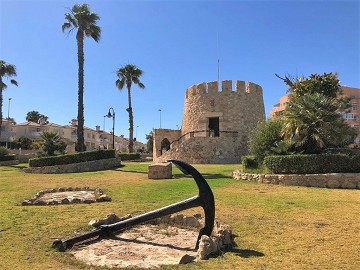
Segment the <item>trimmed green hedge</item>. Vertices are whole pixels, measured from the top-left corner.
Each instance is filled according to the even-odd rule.
[[[299,155],[287,155],[269,156],[265,157],[264,162],[265,167],[273,173],[296,174],[305,174],[328,173],[360,173],[360,156],[355,156],[351,157],[347,155],[341,154],[335,154],[303,155],[297,154]]]
[[[113,150],[97,150],[93,151],[83,152],[73,154],[69,154],[57,156],[46,157],[30,159],[29,162],[29,167],[39,167],[59,165],[69,164],[104,159],[115,158],[115,151]]]
[[[243,166],[243,169],[256,168],[258,168],[259,164],[258,165],[258,161],[257,161],[255,156],[242,156],[241,158],[241,162]]]
[[[118,156],[120,157],[122,161],[131,160],[139,160],[141,157],[140,153],[119,153]]]
[[[15,155],[7,155],[3,156],[0,156],[0,161],[4,161],[15,160]]]

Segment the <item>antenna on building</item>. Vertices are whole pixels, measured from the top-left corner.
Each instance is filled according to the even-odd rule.
[[[217,33],[217,54],[218,62],[217,60],[218,64],[218,87],[220,87],[220,63],[219,48],[219,33]]]

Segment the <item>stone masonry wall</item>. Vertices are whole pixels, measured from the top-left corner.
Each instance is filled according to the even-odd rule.
[[[157,158],[157,157],[161,156],[162,151],[161,148],[161,144],[162,140],[166,138],[168,139],[170,143],[178,139],[181,135],[181,130],[160,129],[159,129],[154,129],[153,132],[153,143],[154,141],[153,148],[153,158],[154,162]]]
[[[246,141],[243,141],[237,137],[232,138],[230,137],[193,137],[174,145],[170,150],[166,152],[155,161],[158,162],[164,162],[170,159],[176,159],[184,161],[191,164],[239,164],[241,156],[247,154],[245,151]]]
[[[333,188],[356,189],[360,189],[360,173],[341,173],[319,174],[288,174],[290,175],[282,174],[253,174],[243,173],[236,169],[233,173],[233,178],[239,180],[254,180],[260,183],[273,184],[279,184],[291,186],[305,186],[312,187]]]
[[[265,119],[265,112],[262,92],[262,88],[258,85],[253,83],[236,80],[234,92],[231,80],[222,81],[222,91],[220,92],[218,88],[218,82],[203,83],[192,86],[186,90],[182,126],[182,135],[191,131],[200,130],[208,130],[208,119],[214,117],[219,117],[220,131],[238,131],[240,136],[247,135],[256,126],[258,122]]]
[[[23,169],[24,172],[29,173],[53,174],[61,173],[65,173],[84,172],[95,171],[113,168],[118,167],[122,163],[116,158],[111,158],[109,159],[105,159],[85,162],[77,163],[62,165],[51,166],[39,167],[31,167]]]

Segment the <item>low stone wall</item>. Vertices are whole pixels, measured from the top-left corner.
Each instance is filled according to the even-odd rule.
[[[5,161],[0,161],[0,166],[10,166],[19,164],[19,160],[9,160]]]
[[[23,169],[24,172],[29,173],[53,174],[64,173],[85,172],[102,170],[117,167],[119,167],[121,163],[117,158],[111,158],[109,159],[105,159],[85,162],[68,164],[62,165],[49,166],[39,167],[31,167]]]
[[[333,188],[356,189],[360,189],[360,173],[340,173],[318,174],[257,174],[253,174],[243,173],[236,169],[233,173],[233,178],[239,180],[254,180],[260,183],[273,184],[279,184],[291,186],[305,186],[312,187]]]
[[[184,161],[190,164],[236,164],[240,163],[241,156],[242,156],[248,153],[244,150],[246,147],[246,139],[239,137],[193,137],[186,140],[179,142],[173,144],[171,149],[165,152],[153,161],[158,162],[164,162],[171,159],[180,160]]]
[[[149,165],[148,178],[151,179],[171,179],[172,177],[172,164],[168,162],[166,163],[156,163]]]

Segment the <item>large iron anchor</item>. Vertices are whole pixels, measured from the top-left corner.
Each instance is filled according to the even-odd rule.
[[[211,188],[201,174],[192,166],[184,162],[177,160],[168,160],[179,168],[184,174],[191,175],[194,179],[198,187],[199,191],[198,195],[179,202],[141,215],[108,225],[102,225],[100,228],[85,234],[73,237],[64,241],[56,239],[51,246],[59,251],[64,251],[69,248],[71,248],[74,244],[88,240],[99,236],[104,237],[108,236],[115,232],[137,225],[150,220],[168,215],[191,208],[200,206],[203,208],[205,216],[205,226],[200,230],[195,249],[198,249],[200,239],[202,235],[210,236],[213,230],[215,214],[215,206],[214,197]]]

